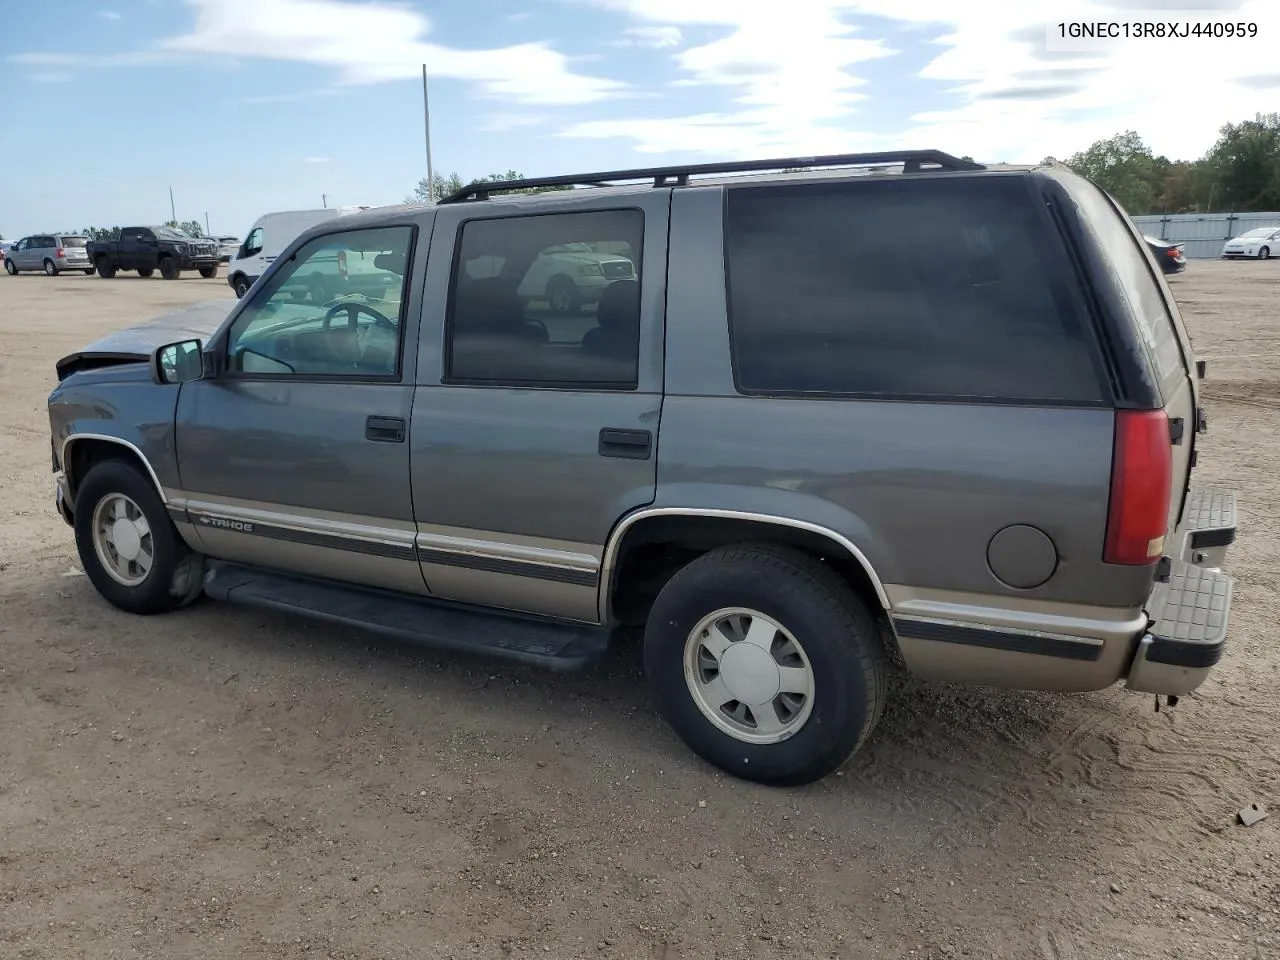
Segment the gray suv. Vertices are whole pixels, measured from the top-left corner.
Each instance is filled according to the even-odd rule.
[[[172,609],[203,595],[567,671],[640,632],[655,700],[675,730],[700,756],[734,774],[769,784],[803,784],[832,772],[866,741],[882,712],[890,667],[942,681],[1061,691],[1125,687],[1172,698],[1198,688],[1223,653],[1232,581],[1220,568],[1236,530],[1234,494],[1190,483],[1204,421],[1196,380],[1203,376],[1169,290],[1134,225],[1107,194],[1059,165],[990,168],[931,151],[622,171],[471,186],[433,206],[397,206],[328,221],[299,236],[243,301],[210,303],[109,337],[61,361],[49,406],[58,509],[73,528],[86,574],[110,604],[143,615]],[[555,302],[550,261],[595,284],[604,261],[632,265],[576,311]],[[323,292],[302,282],[317,263],[338,265]],[[508,193],[541,185],[577,188],[540,194]]]
[[[40,271],[49,276],[54,276],[64,271],[78,271],[87,275],[95,272],[87,254],[87,238],[79,235],[65,234],[27,236],[13,244],[7,249],[4,261],[6,271],[11,275],[26,271],[33,272]]]

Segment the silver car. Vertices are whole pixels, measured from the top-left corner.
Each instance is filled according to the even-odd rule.
[[[24,271],[42,271],[50,277],[64,271],[80,271],[86,274],[93,274],[93,268],[86,249],[87,237],[68,234],[29,235],[8,248],[4,262],[6,271],[11,275]]]

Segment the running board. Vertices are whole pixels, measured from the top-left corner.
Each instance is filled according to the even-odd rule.
[[[552,621],[511,614],[490,612],[366,588],[263,571],[213,560],[205,576],[204,591],[211,598],[335,623],[434,648],[509,660],[559,672],[581,669],[608,651],[611,631],[603,627]]]

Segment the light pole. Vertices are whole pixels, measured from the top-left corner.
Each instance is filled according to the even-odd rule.
[[[435,203],[433,169],[431,151],[428,93],[428,84],[427,65],[422,64],[423,86],[424,133],[425,139],[427,180],[427,195],[428,203]]]

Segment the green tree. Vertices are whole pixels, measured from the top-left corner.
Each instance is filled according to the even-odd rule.
[[[193,238],[200,238],[204,236],[203,230],[199,222],[195,220],[180,222],[173,220],[169,220],[164,225],[182,232]]]
[[[1256,114],[1255,119],[1236,124],[1228,123],[1221,128],[1219,139],[1206,155],[1204,162],[1211,174],[1216,190],[1217,206],[1243,212],[1280,209],[1280,113]]]
[[[79,232],[83,235],[94,241],[102,241],[119,239],[121,227],[115,226],[110,228],[100,227],[87,227]]]
[[[1066,162],[1069,167],[1092,180],[1112,195],[1130,215],[1156,212],[1165,175],[1171,165],[1167,158],[1154,156],[1138,134],[1131,129],[1105,140],[1097,141],[1084,151],[1071,156]]]
[[[514,170],[509,170],[505,173],[495,173],[465,181],[455,172],[445,176],[439,173],[434,174],[433,179],[435,187],[434,197],[437,201],[461,190],[471,183],[494,183],[524,179],[524,175]],[[428,202],[429,197],[425,176],[417,184],[411,197],[405,199],[409,202]],[[509,192],[531,194],[564,190],[572,188],[563,186],[526,188]]]

